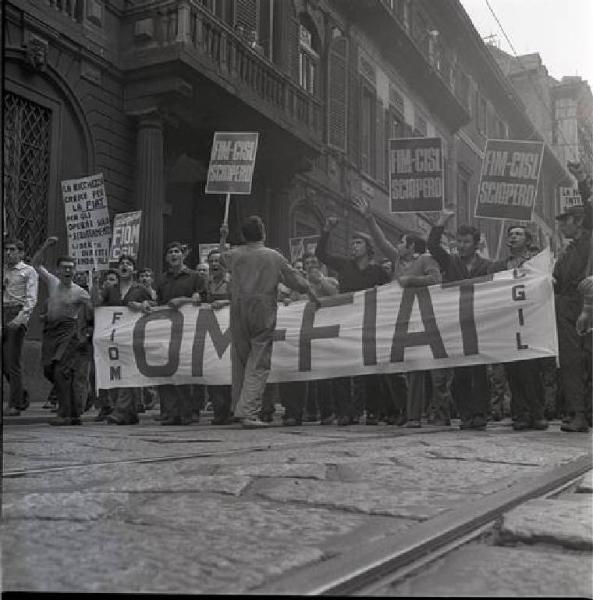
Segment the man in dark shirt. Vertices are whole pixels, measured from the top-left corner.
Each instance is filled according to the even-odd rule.
[[[137,311],[142,309],[152,303],[152,299],[147,289],[140,284],[134,281],[135,259],[128,255],[121,255],[118,261],[117,277],[117,283],[106,285],[101,292],[101,298],[97,305],[108,306],[124,306]],[[104,421],[109,424],[125,425],[138,423],[138,411],[140,404],[140,388],[115,388],[108,391],[112,400],[113,410],[108,414],[104,416]]]
[[[318,242],[315,253],[319,260],[338,273],[340,293],[351,292],[363,290],[388,283],[390,278],[382,266],[372,262],[374,251],[370,236],[363,233],[357,232],[351,238],[351,258],[329,254],[327,249],[330,233],[338,225],[338,218],[330,217],[326,221],[322,234]],[[338,425],[348,425],[354,422],[356,409],[350,395],[350,378],[337,378],[332,381],[336,416]],[[378,415],[382,391],[381,378],[376,375],[368,375],[357,380],[363,384],[366,402],[366,418],[371,422],[376,422]]]
[[[441,247],[441,239],[445,225],[454,214],[451,210],[444,210],[430,232],[427,244],[429,252],[439,264],[443,277],[443,282],[456,282],[487,275],[490,261],[481,257],[478,253],[478,247],[480,239],[480,232],[474,227],[467,225],[460,225],[457,231],[457,241],[459,254],[455,255],[450,254]],[[476,365],[476,366],[458,367],[454,369],[454,394],[461,420],[460,429],[467,429],[484,430],[486,426],[486,416],[489,410],[489,398],[488,379],[486,365]]]
[[[166,272],[161,276],[156,286],[157,301],[158,305],[166,305],[177,310],[185,304],[192,303],[196,305],[200,305],[200,295],[206,288],[206,282],[202,276],[184,265],[183,248],[181,242],[171,242],[166,246],[165,253]],[[161,411],[161,425],[185,425],[192,422],[192,410],[191,385],[164,385],[160,387]]]
[[[559,222],[559,228],[563,236],[571,241],[559,257],[553,270],[559,354],[560,376],[569,420],[561,426],[562,431],[573,432],[588,432],[586,413],[590,411],[591,398],[587,391],[591,360],[591,334],[579,336],[576,327],[577,321],[583,305],[583,298],[577,287],[587,274],[587,266],[591,249],[592,206],[585,171],[579,163],[568,163],[568,167],[579,183],[579,189],[584,205],[570,207],[556,217]]]

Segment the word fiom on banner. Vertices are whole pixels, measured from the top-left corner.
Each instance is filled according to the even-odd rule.
[[[390,210],[394,213],[403,212],[441,211],[443,207],[444,197],[444,174],[441,138],[417,138],[394,138],[388,141]]]
[[[544,148],[544,142],[517,141],[513,140],[487,140],[482,167],[475,212],[476,217],[522,221],[531,221],[536,199]]]
[[[133,211],[135,212],[121,213],[117,214],[114,219],[112,242],[110,256],[110,261],[117,261],[123,255],[129,255],[136,259],[138,255],[140,240],[140,232],[142,211]]]
[[[111,230],[107,201],[104,185],[103,173],[78,179],[66,180],[61,182],[62,193],[64,201],[69,254],[75,261],[77,271],[104,270],[108,268]]]
[[[321,299],[321,309],[305,301],[279,307],[272,362],[270,382],[299,381],[377,373],[410,371],[513,361],[557,355],[556,327],[542,327],[541,323],[554,323],[554,310],[549,251],[545,251],[524,265],[523,269],[498,273],[489,277],[449,284],[403,289],[395,282],[376,288]],[[98,388],[149,386],[167,384],[229,384],[231,380],[229,308],[214,311],[207,304],[199,307],[187,305],[177,310],[165,306],[146,315],[121,307],[101,307],[95,310],[94,353]]]

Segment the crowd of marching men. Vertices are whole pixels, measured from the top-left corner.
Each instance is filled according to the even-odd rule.
[[[538,252],[527,227],[513,224],[506,229],[508,257],[494,262],[479,255],[480,232],[475,227],[461,224],[456,231],[457,252],[449,253],[440,245],[444,229],[454,212],[443,210],[426,239],[407,234],[396,247],[385,236],[364,199],[352,199],[353,208],[364,217],[369,230],[352,234],[349,256],[334,255],[327,250],[338,218],[327,218],[314,254],[306,254],[291,265],[281,253],[265,246],[265,226],[258,216],[249,217],[240,228],[244,243],[227,251],[228,227],[222,226],[220,246],[193,270],[187,266],[188,245],[171,241],[164,250],[165,273],[155,279],[152,268],[137,266],[132,256],[121,255],[116,267],[103,272],[89,289],[85,273],[77,273],[71,256],[58,257],[54,274],[43,265],[46,251],[58,240],[50,236],[27,265],[21,240],[4,239],[3,307],[2,316],[3,372],[11,387],[6,415],[19,415],[30,403],[22,383],[21,354],[27,323],[37,302],[38,277],[47,285],[48,297],[40,314],[43,321],[42,361],[44,374],[53,386],[45,407],[58,412],[51,425],[80,425],[82,412],[97,408],[96,421],[121,425],[139,423],[138,413],[160,406],[160,414],[153,418],[163,425],[185,425],[198,421],[207,400],[213,409],[212,425],[224,425],[239,421],[245,428],[269,426],[277,400],[284,406],[283,424],[295,426],[307,420],[343,426],[358,423],[421,427],[426,423],[445,426],[458,416],[461,429],[484,431],[489,420],[512,416],[514,429],[546,429],[550,418],[563,418],[562,431],[585,432],[591,425],[591,336],[593,288],[591,181],[577,162],[567,165],[577,180],[584,205],[570,207],[557,217],[562,235],[570,241],[557,260],[553,272],[559,351],[559,367],[554,359],[532,359],[496,365],[483,365],[266,385],[269,374],[278,303],[286,304],[305,299],[319,305],[319,298],[371,288],[397,280],[402,287],[421,286],[472,279],[502,270],[518,268]],[[122,306],[147,313],[162,305],[175,310],[187,303],[207,303],[214,311],[229,305],[232,343],[232,386],[170,385],[142,388],[119,388],[95,391],[92,351],[93,307]],[[385,258],[380,262],[375,259],[375,247]]]

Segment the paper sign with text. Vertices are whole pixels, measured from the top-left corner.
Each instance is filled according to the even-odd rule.
[[[567,186],[559,186],[560,213],[565,212],[569,208],[573,206],[583,206],[582,198],[580,194],[577,189]]]
[[[442,211],[444,200],[444,174],[441,138],[416,138],[409,138],[389,139],[388,144],[389,168],[389,187],[390,209],[391,213],[406,212],[435,211]]]
[[[487,140],[476,204],[475,217],[512,220],[517,221],[531,221],[537,195],[538,183],[543,159],[544,143],[538,142],[507,140]]]
[[[253,132],[215,132],[213,142],[205,192],[215,194],[250,194],[257,150],[259,133]]]
[[[69,254],[76,262],[76,271],[103,270],[108,269],[108,262],[110,246],[111,228],[104,185],[103,173],[78,179],[61,181],[62,192],[64,201]]]
[[[110,261],[116,261],[123,255],[130,255],[137,260],[140,240],[140,232],[142,211],[135,211],[133,212],[117,214],[114,219],[112,241],[110,257]]]
[[[291,263],[298,259],[302,258],[304,254],[314,254],[320,235],[313,235],[311,236],[289,238],[290,256]]]

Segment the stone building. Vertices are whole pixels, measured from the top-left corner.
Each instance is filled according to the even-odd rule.
[[[190,243],[194,250],[189,263],[196,264],[198,244],[217,242],[225,198],[203,193],[214,131],[259,131],[260,139],[252,195],[232,198],[230,218],[231,241],[237,241],[238,222],[247,214],[260,213],[268,224],[269,244],[288,253],[291,238],[318,234],[325,215],[338,215],[341,221],[333,243],[336,251],[346,251],[350,233],[365,226],[350,207],[349,198],[353,193],[365,195],[393,241],[406,231],[428,231],[431,216],[389,215],[386,140],[392,137],[441,136],[444,147],[446,203],[457,207],[457,222],[479,222],[473,216],[483,150],[487,138],[542,139],[519,97],[479,36],[458,0],[41,0],[8,0],[3,7],[5,23],[4,106],[5,113],[4,196],[7,231],[24,239],[31,251],[50,233],[60,236],[59,253],[66,250],[65,220],[59,181],[103,172],[111,214],[143,209],[140,262],[160,270],[164,243],[177,238]],[[553,235],[554,196],[557,183],[567,176],[561,162],[547,149],[537,203],[536,229],[542,244]],[[500,247],[501,222],[479,219],[490,256]]]

